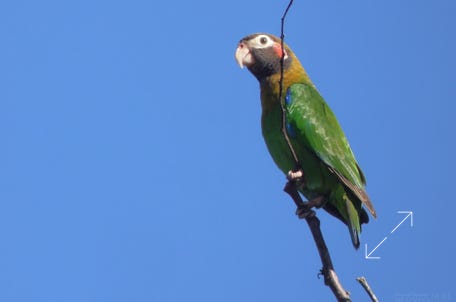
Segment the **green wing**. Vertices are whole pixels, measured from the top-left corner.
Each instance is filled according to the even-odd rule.
[[[330,171],[336,175],[338,179],[358,197],[363,202],[375,218],[375,211],[371,202],[364,190],[365,179],[363,174],[355,159],[354,155],[344,134],[335,116],[314,86],[310,84],[295,84],[290,86],[286,94],[287,120],[288,130],[296,133],[291,133],[310,150],[315,153],[317,157],[325,163]]]

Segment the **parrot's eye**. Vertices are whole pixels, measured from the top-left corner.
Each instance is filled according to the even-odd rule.
[[[269,36],[265,35],[260,35],[256,37],[255,37],[254,41],[252,41],[256,48],[267,48],[273,45],[274,42]]]

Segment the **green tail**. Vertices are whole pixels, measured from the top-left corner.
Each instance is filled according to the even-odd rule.
[[[347,198],[349,197],[345,195],[344,198],[346,209],[348,215],[347,224],[351,237],[353,245],[356,249],[358,249],[360,245],[359,236],[361,229],[359,215],[360,215],[356,208],[355,207],[352,201]]]
[[[354,195],[347,192],[343,186],[338,186],[334,188],[330,195],[328,205],[324,207],[328,212],[338,218],[346,224],[349,230],[349,231],[353,245],[357,250],[360,245],[359,235],[361,231],[361,223],[368,223],[368,215],[361,206],[361,203]]]

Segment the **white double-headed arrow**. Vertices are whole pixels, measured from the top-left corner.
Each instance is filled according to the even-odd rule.
[[[403,214],[407,214],[403,220],[395,227],[393,229],[389,234],[388,236],[384,236],[386,237],[377,244],[377,245],[372,251],[368,252],[368,248],[366,243],[365,246],[365,258],[368,259],[380,259],[380,257],[376,256],[371,256],[374,252],[376,250],[386,241],[389,235],[390,235],[398,229],[400,225],[404,223],[407,219],[409,216],[410,218],[410,226],[413,227],[413,212],[411,211],[398,211],[397,213]]]

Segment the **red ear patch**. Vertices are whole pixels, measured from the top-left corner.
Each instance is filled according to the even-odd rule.
[[[280,43],[274,43],[273,45],[273,49],[275,53],[276,53],[279,58],[283,57],[282,56],[282,48]],[[284,58],[287,58],[288,56],[286,50],[284,50]]]

